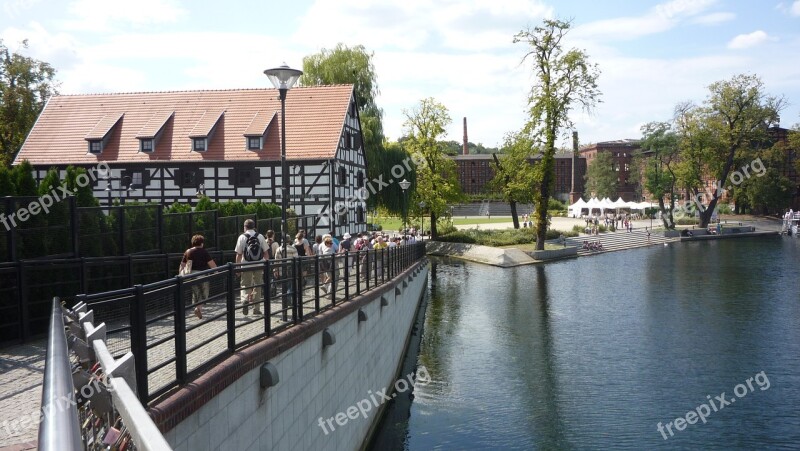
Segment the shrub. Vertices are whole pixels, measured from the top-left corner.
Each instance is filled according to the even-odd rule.
[[[437,238],[438,241],[447,242],[452,242],[473,244],[476,243],[476,239],[468,233],[464,231],[457,231],[446,235],[442,235]]]
[[[732,210],[729,204],[719,204],[717,208],[717,212],[720,214],[732,214]]]

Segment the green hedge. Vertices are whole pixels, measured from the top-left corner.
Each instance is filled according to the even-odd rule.
[[[496,247],[520,244],[528,244],[536,241],[536,233],[534,228],[523,228],[521,229],[489,230],[471,229],[451,232],[439,236],[438,241],[477,244]],[[568,237],[577,236],[577,233],[571,232],[563,232],[551,229],[547,231],[546,238],[548,240],[558,239],[562,234]]]

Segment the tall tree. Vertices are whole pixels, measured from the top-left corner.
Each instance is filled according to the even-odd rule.
[[[516,207],[518,203],[528,203],[533,201],[536,182],[534,167],[530,164],[530,160],[533,156],[534,144],[529,135],[521,131],[516,133],[512,132],[506,134],[501,150],[502,155],[493,154],[495,169],[495,177],[491,180],[489,185],[492,190],[501,194],[503,198],[511,207],[512,218],[515,230],[519,228],[519,221]]]
[[[24,160],[19,164],[15,165],[12,170],[13,179],[16,190],[16,194],[19,196],[37,196],[37,183],[33,175],[33,167],[28,160]]]
[[[674,229],[675,223],[673,217],[675,206],[677,177],[675,170],[678,158],[678,137],[672,129],[671,124],[666,122],[651,122],[641,127],[643,135],[641,143],[641,151],[644,157],[643,168],[643,186],[651,195],[657,199],[663,224],[666,229]]]
[[[21,147],[49,97],[57,93],[56,86],[54,79],[56,71],[47,63],[10,51],[0,39],[0,164],[9,165]],[[27,41],[23,41],[22,47],[27,49]]]
[[[601,199],[607,197],[611,198],[615,196],[617,191],[618,177],[618,172],[614,165],[615,163],[611,152],[598,152],[594,159],[588,164],[585,176],[585,194],[588,196],[595,196]]]
[[[416,165],[416,181],[415,198],[426,203],[426,209],[431,213],[431,235],[434,240],[437,236],[437,218],[445,215],[450,204],[458,202],[461,197],[461,193],[456,172],[456,162],[445,155],[442,143],[438,138],[446,134],[446,127],[452,122],[447,108],[432,98],[426,98],[421,101],[419,105],[412,110],[403,110],[406,120],[404,124],[408,138],[404,143]]]
[[[708,148],[705,162],[711,174],[725,185],[737,163],[750,162],[757,153],[759,147],[768,142],[767,135],[769,126],[779,122],[779,112],[783,109],[785,102],[782,98],[766,94],[762,80],[756,75],[739,74],[728,80],[718,81],[709,86],[710,93],[700,111],[703,124],[710,132],[713,139]],[[724,193],[724,189],[713,189],[707,206],[697,201],[700,212],[700,226],[706,228],[720,198]]]
[[[539,188],[536,192],[536,204],[537,250],[544,250],[548,222],[547,215],[548,204],[555,181],[555,144],[560,130],[573,126],[568,114],[574,105],[578,104],[585,110],[590,110],[599,100],[600,92],[597,86],[599,71],[596,65],[590,64],[586,53],[578,49],[563,50],[561,41],[567,33],[571,24],[564,21],[546,19],[542,26],[521,31],[514,36],[514,43],[522,42],[528,46],[529,50],[522,59],[523,63],[530,58],[533,64],[533,73],[536,80],[531,89],[528,100],[530,118],[526,126],[534,138],[541,142],[542,158],[536,167],[539,178]]]

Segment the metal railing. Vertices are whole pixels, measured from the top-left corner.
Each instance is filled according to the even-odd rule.
[[[59,298],[53,298],[52,303],[51,316],[41,401],[43,416],[38,435],[38,449],[50,451],[78,451],[83,449],[80,426],[79,422],[72,376],[72,369],[64,326],[64,321]]]
[[[143,405],[188,382],[198,374],[238,349],[307,319],[325,310],[384,284],[425,256],[424,242],[385,249],[355,251],[333,255],[301,257],[240,264],[228,263],[215,268],[169,279],[108,292],[80,295],[75,299],[94,311],[95,321],[106,323],[108,330],[107,346],[112,356],[119,357],[130,351],[134,354],[137,394]]]

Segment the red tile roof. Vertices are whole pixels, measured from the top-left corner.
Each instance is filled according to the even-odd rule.
[[[15,163],[27,160],[36,165],[63,164],[93,164],[99,162],[195,161],[243,161],[280,160],[280,102],[276,89],[243,89],[237,90],[163,92],[55,96],[50,99],[16,158]],[[287,159],[326,159],[335,157],[352,93],[352,84],[293,88],[288,92],[286,104]],[[200,128],[210,129],[217,117],[216,128],[205,152],[193,152],[190,135],[200,133]],[[266,132],[263,151],[248,151],[245,136],[261,126]],[[103,138],[103,127],[111,131],[100,155],[88,153],[87,138]],[[162,134],[153,152],[139,152],[139,137],[151,137],[162,127]],[[112,120],[121,116],[115,127]]]

